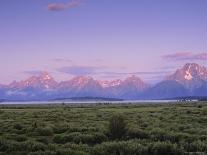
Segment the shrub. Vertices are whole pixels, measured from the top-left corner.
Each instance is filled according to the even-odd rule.
[[[81,151],[77,150],[65,149],[61,149],[56,151],[56,155],[90,155],[88,153]]]
[[[159,128],[154,128],[156,129],[153,129],[150,133],[151,140],[152,139],[156,141],[168,141],[176,143],[179,142],[179,141],[182,137],[179,135],[172,132],[167,132]]]
[[[29,138],[24,135],[16,135],[12,138],[15,140],[19,142],[22,142],[27,140]]]
[[[198,105],[198,108],[202,108],[202,105]]]
[[[151,136],[146,132],[140,129],[136,128],[132,128],[128,130],[127,135],[130,139],[133,138],[143,139],[148,138]]]
[[[152,144],[149,148],[149,152],[150,154],[159,155],[183,155],[184,153],[183,149],[178,147],[178,145],[177,144],[173,144],[169,142],[156,142]]]
[[[101,143],[108,140],[107,136],[105,134],[97,132],[98,133],[94,133],[93,136],[93,143],[96,144]]]
[[[46,150],[46,145],[43,144],[38,142],[32,141],[25,141],[27,142],[23,142],[22,144],[18,144],[20,145],[22,150],[33,151],[42,151]]]
[[[207,144],[201,141],[195,141],[191,143],[185,145],[186,150],[190,152],[206,152],[207,150]]]
[[[36,130],[39,135],[42,136],[49,136],[53,135],[53,129],[50,127],[42,127],[44,128],[38,127]]]
[[[91,144],[95,144],[100,143],[107,140],[107,137],[102,133],[98,133],[86,134],[82,134],[78,132],[74,132],[74,133],[58,135],[55,135],[53,139],[54,142],[60,144],[64,144],[69,142],[78,143],[76,144],[82,143]]]
[[[207,108],[203,109],[202,113],[203,115],[207,115]]]
[[[104,134],[100,133],[94,133],[92,134],[82,134],[78,135],[80,136],[74,137],[74,142],[78,143],[82,142],[80,143],[93,144],[97,144],[107,140],[107,138]]]
[[[64,134],[55,135],[53,139],[54,142],[58,144],[64,144],[68,142],[74,142],[75,140],[74,138],[78,139],[80,134],[81,133],[75,133],[77,132],[69,134],[68,135]],[[77,143],[81,140],[76,140],[77,142]]]
[[[65,144],[67,142],[64,135],[55,135],[53,139],[53,142],[59,144]]]
[[[125,116],[124,116],[120,114],[115,114],[117,115],[113,115],[110,119],[109,122],[109,126],[108,128],[110,137],[113,139],[121,139],[126,135],[127,129],[127,122],[126,124]]]
[[[31,152],[27,155],[56,155],[56,152],[52,151],[37,151],[35,152]]]
[[[68,129],[68,125],[66,124],[60,124],[62,125],[58,125],[53,128],[54,133],[56,134],[60,134],[66,132]]]
[[[21,124],[17,123],[15,125],[14,123],[14,127],[13,125],[14,129],[18,130],[22,130],[23,126]]]
[[[107,154],[114,155],[148,155],[148,147],[141,144],[135,141],[115,141],[111,142],[105,142],[101,144],[97,145],[93,148],[92,154],[95,155],[109,155]]]
[[[48,138],[46,137],[40,137],[36,139],[36,141],[46,144],[50,143],[49,142]]]
[[[65,143],[67,144],[63,145],[63,148],[72,149],[70,150],[78,151],[89,152],[91,147],[88,146],[90,145],[85,144],[81,144],[69,143]]]
[[[0,110],[0,115],[4,113],[4,111],[2,110]]]
[[[9,145],[8,141],[4,139],[0,139],[0,152],[4,152],[8,150],[9,146]]]

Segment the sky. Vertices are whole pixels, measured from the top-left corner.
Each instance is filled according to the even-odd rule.
[[[0,83],[7,84],[15,80],[22,80],[32,75],[38,74],[42,71],[48,71],[57,81],[68,80],[74,76],[85,75],[91,76],[97,79],[110,79],[125,78],[133,74],[138,76],[149,83],[153,83],[163,79],[163,78],[188,62],[194,62],[207,67],[207,1],[205,0],[17,0],[0,0],[0,68],[1,72],[0,79]]]

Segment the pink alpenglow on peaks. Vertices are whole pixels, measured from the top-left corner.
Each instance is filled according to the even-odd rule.
[[[201,66],[195,63],[187,63],[180,69],[179,69],[173,74],[167,77],[168,80],[174,80],[180,83],[186,87],[191,89],[198,88],[201,86],[202,86],[203,82],[207,81],[207,69],[203,66]]]
[[[163,69],[162,66],[169,66],[175,69],[188,62],[192,62],[207,65],[207,33],[206,29],[207,25],[207,0],[202,0],[198,2],[194,0],[187,0],[159,1],[151,4],[143,0],[132,0],[128,2],[125,0],[119,0],[115,1],[111,0],[24,0],[23,4],[16,0],[11,1],[7,0],[0,0],[1,11],[0,16],[0,32],[1,36],[0,43],[0,51],[1,57],[0,66],[0,70],[5,72],[0,77],[0,83],[7,84],[14,79],[19,81],[27,78],[23,71],[46,70],[52,73],[58,82],[80,75],[91,76],[102,81],[110,79],[121,79],[123,82],[126,77],[134,74],[145,80],[145,83],[149,83],[154,84],[161,81],[172,69]],[[105,82],[104,87],[112,85],[120,85],[110,81],[111,82]],[[190,75],[185,78],[191,79]]]
[[[195,63],[187,63],[181,68],[176,70],[173,74],[169,75],[163,80],[153,85],[151,85],[146,82],[139,77],[134,75],[130,76],[123,80],[119,79],[108,81],[110,80],[99,80],[95,79],[90,76],[75,76],[74,78],[64,81],[57,82],[49,73],[45,72],[41,72],[40,74],[32,76],[26,79],[19,82],[15,81],[8,85],[0,85],[0,97],[4,99],[21,100],[53,99],[58,98],[86,97],[102,97],[107,98],[130,99],[156,99],[175,98],[185,96],[200,96],[204,95],[207,91],[207,68],[206,68]]]
[[[53,79],[53,77],[49,75],[50,74],[46,72],[42,72],[41,74],[37,76],[33,76],[25,80],[18,82],[15,81],[10,84],[9,87],[15,89],[21,89],[30,87],[44,89],[52,89],[56,87],[57,86],[57,82]]]
[[[122,83],[122,80],[118,79],[116,80],[109,81],[105,80],[102,80],[104,81],[100,80],[99,83],[103,88],[111,87],[118,86]]]

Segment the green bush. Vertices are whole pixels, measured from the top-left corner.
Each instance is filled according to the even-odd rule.
[[[126,134],[128,129],[127,128],[127,124],[125,118],[125,116],[120,114],[116,114],[112,116],[109,121],[109,125],[108,129],[110,137],[113,139],[123,139],[121,138],[125,137]]]
[[[23,126],[21,124],[17,123],[15,123],[13,127],[14,127],[14,129],[18,130],[22,130]]]
[[[130,128],[127,133],[128,138],[131,139],[137,138],[140,139],[145,139],[150,137],[150,135],[146,132],[140,129],[136,128]]]
[[[37,141],[45,144],[49,144],[49,141],[47,137],[39,137],[35,140]]]
[[[99,145],[96,145],[93,150],[92,154],[95,155],[148,155],[148,148],[145,146],[141,144],[136,142],[137,141],[114,141],[112,142],[105,142]]]
[[[8,150],[9,148],[9,142],[8,141],[4,139],[0,139],[0,152],[4,152]]]
[[[153,129],[150,133],[150,138],[155,141],[169,141],[174,143],[178,143],[182,137],[182,135],[179,135],[175,133],[169,132],[167,132],[159,128],[157,128]]]
[[[70,136],[68,140],[68,137],[65,135],[55,135],[53,138],[53,142],[59,144],[64,144],[71,141],[71,140]]]
[[[38,135],[43,136],[49,136],[53,135],[53,129],[50,127],[38,127],[36,130],[36,133],[37,131]]]
[[[86,152],[90,152],[91,147],[90,146],[86,144],[82,144],[70,143],[65,143],[67,144],[63,145],[63,148],[72,149],[70,150],[79,151]]]
[[[27,140],[29,138],[24,135],[16,135],[12,137],[14,138],[13,139],[19,142],[22,142]]]
[[[58,154],[54,151],[35,151],[37,152],[31,152],[27,154],[29,155],[54,155]]]
[[[100,133],[94,133],[92,134],[82,134],[78,135],[80,136],[74,137],[74,142],[78,143],[82,142],[80,143],[93,144],[97,144],[107,140],[107,138],[104,134]]]
[[[64,144],[70,142],[77,143],[77,144],[81,143],[92,144],[97,144],[107,140],[107,138],[104,134],[100,133],[86,134],[82,134],[78,132],[74,132],[74,133],[67,134],[55,135],[53,139],[54,142],[60,144]]]
[[[166,104],[160,105],[156,104],[150,105],[111,105],[107,104],[97,105],[77,105],[71,106],[70,111],[66,108],[69,105],[52,105],[0,106],[0,155],[76,155],[161,155],[203,155],[207,153],[207,128],[206,123],[207,105],[204,101],[201,108],[197,108],[198,104]],[[118,114],[112,115],[115,113],[122,113]]]
[[[184,153],[184,152],[183,148],[179,148],[177,144],[173,144],[169,142],[156,142],[152,144],[151,145],[149,148],[149,153],[155,155],[183,155]]]
[[[61,134],[66,132],[69,128],[70,127],[66,124],[57,124],[59,125],[55,125],[53,128],[54,133],[57,134]]]
[[[169,142],[155,142],[157,143],[153,143],[149,148],[149,152],[152,154],[157,155],[167,155],[165,154],[174,155],[183,155],[184,153],[183,148],[179,148],[177,144],[173,144]]]
[[[207,141],[206,143],[201,141],[196,141],[189,143],[184,146],[188,152],[207,152]]]

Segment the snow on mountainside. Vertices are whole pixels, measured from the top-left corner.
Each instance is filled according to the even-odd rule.
[[[106,97],[125,98],[130,98],[132,95],[135,99],[137,95],[144,90],[147,86],[141,79],[135,76],[132,76],[128,78],[123,81],[119,79],[111,81],[107,81],[95,80],[91,77],[85,76],[78,76],[68,81],[60,82],[59,86],[58,87],[59,92],[62,92],[63,96],[67,94],[71,96],[93,96]]]
[[[190,90],[200,87],[203,83],[203,82],[207,80],[207,70],[206,68],[195,63],[187,63],[180,69],[179,69],[173,74],[167,77],[167,80],[174,80],[180,83],[185,87],[188,89],[192,89]]]
[[[104,88],[112,87],[119,86],[122,82],[122,80],[118,79],[117,80],[109,81],[104,80],[106,81],[99,80],[101,81],[98,81],[100,85]]]
[[[60,82],[58,87],[60,88],[58,89],[69,89],[74,88],[78,90],[80,90],[84,88],[94,88],[98,87],[100,88],[101,86],[98,81],[94,80],[92,77],[86,76],[76,76],[78,77],[74,77],[73,79],[66,81]]]
[[[43,72],[38,76],[33,76],[25,80],[18,82],[15,81],[10,84],[9,84],[8,88],[15,89],[23,89],[28,88],[45,89],[54,89],[57,85],[58,84],[47,72]]]
[[[123,81],[122,86],[123,87],[127,88],[128,87],[129,88],[133,88],[139,91],[142,91],[148,87],[148,84],[147,84],[138,77],[134,75],[131,76],[127,78]]]
[[[137,99],[139,98],[141,93],[147,89],[149,87],[148,84],[147,84],[138,77],[134,75],[131,76],[127,78],[120,84],[118,88],[119,90],[119,95],[121,98],[128,99]]]
[[[57,89],[59,89],[57,90],[63,94],[58,95],[62,97],[65,95],[67,95],[71,97],[84,96],[82,97],[89,96],[97,96],[102,97],[102,88],[98,81],[93,79],[92,77],[86,76],[77,76],[70,80],[66,81],[60,82]]]
[[[133,76],[129,77],[122,81],[123,80],[104,81],[100,81],[96,80],[91,77],[87,76],[79,76],[75,77],[70,80],[58,83],[46,72],[44,72],[38,76],[33,76],[25,80],[18,82],[13,82],[9,85],[7,87],[6,93],[9,98],[33,98],[52,98],[83,97],[87,96],[98,97],[107,97],[128,98],[128,99],[132,98],[136,98],[138,94],[148,87],[139,77]]]
[[[134,75],[129,77],[124,80],[104,81],[106,82],[100,81],[99,81],[104,89],[108,94],[112,95],[112,97],[126,99],[137,99],[139,97],[140,93],[144,91],[144,90],[148,88],[148,84],[147,84],[144,82],[138,77]]]
[[[207,96],[207,69],[204,67],[194,63],[186,63],[182,68],[177,70],[174,74],[170,75],[164,80],[159,83],[155,84],[154,86],[150,86],[143,81],[138,77],[133,75],[123,80],[118,79],[110,81],[96,80],[89,76],[78,76],[66,81],[56,82],[47,72],[43,72],[37,76],[33,76],[25,80],[18,82],[15,81],[8,85],[0,85],[0,99],[21,100],[35,100],[60,98],[81,97],[100,97],[109,98],[132,99],[160,99],[177,97],[188,96]]]
[[[100,85],[104,88],[115,87],[126,87],[124,88],[131,87],[135,87],[135,88],[140,90],[140,91],[145,89],[147,86],[147,84],[146,84],[138,77],[134,75],[131,76],[127,78],[123,81],[119,79],[111,81],[98,81]]]

